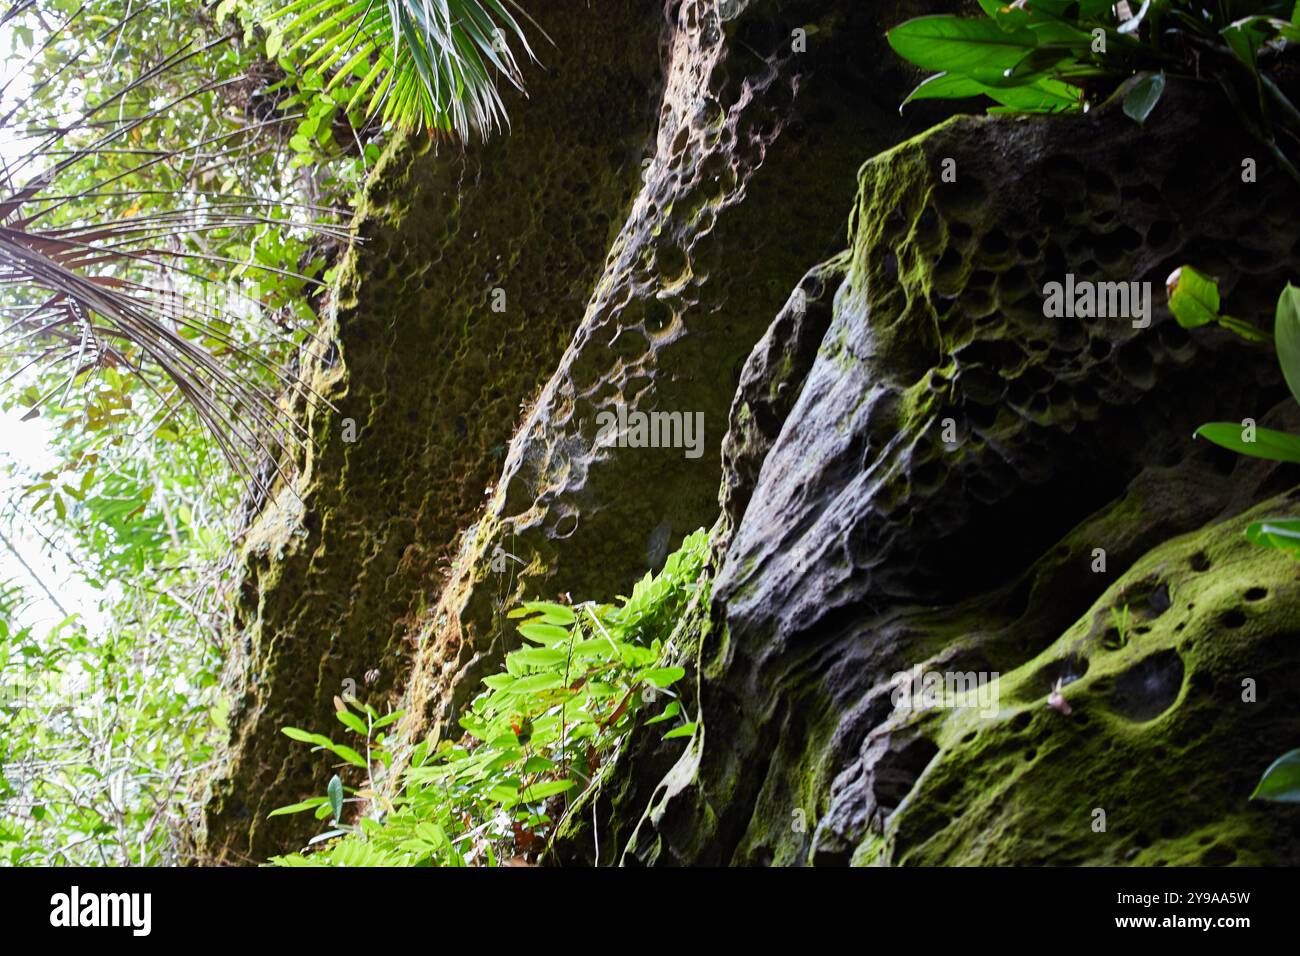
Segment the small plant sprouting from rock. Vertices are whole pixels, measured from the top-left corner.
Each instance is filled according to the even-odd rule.
[[[1267,337],[1244,322],[1219,314],[1220,297],[1216,281],[1185,265],[1171,276],[1169,284],[1171,311],[1182,326],[1192,328],[1217,323],[1255,341],[1267,341]],[[1300,463],[1300,437],[1274,429],[1228,422],[1215,422],[1200,426],[1195,434],[1238,454],[1286,463]],[[1300,404],[1300,289],[1288,283],[1279,298],[1276,309],[1273,339],[1282,372],[1292,396]],[[1271,518],[1249,524],[1246,534],[1251,543],[1280,549],[1300,559],[1300,518]]]
[[[271,859],[280,866],[322,865],[459,866],[535,862],[582,792],[596,785],[598,770],[638,724],[666,724],[665,740],[690,737],[695,730],[683,700],[670,688],[685,675],[683,668],[669,664],[678,650],[673,642],[676,625],[699,590],[708,550],[708,534],[702,529],[689,536],[656,576],[647,575],[620,604],[528,602],[510,613],[527,645],[507,655],[503,671],[483,679],[484,689],[460,720],[464,735],[457,741],[428,738],[413,747],[398,796],[387,797],[383,781],[394,765],[395,744],[382,731],[402,717],[398,711],[379,718],[369,705],[336,701],[338,719],[363,743],[365,752],[292,727],[283,732],[366,771],[366,781],[348,797],[337,775],[331,780],[329,793],[274,811],[272,815],[314,811],[318,819],[334,822],[301,853]],[[368,806],[368,812],[353,824],[343,820],[344,802]],[[645,711],[659,711],[643,721]]]

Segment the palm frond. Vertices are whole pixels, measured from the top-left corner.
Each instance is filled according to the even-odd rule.
[[[407,130],[421,128],[452,133],[464,140],[475,134],[484,138],[509,121],[498,88],[499,78],[523,91],[523,74],[511,42],[529,59],[536,59],[515,12],[528,19],[513,0],[290,0],[264,17],[272,32],[268,48],[301,55],[306,74],[327,91],[341,90],[348,110],[364,109],[366,115]]]
[[[266,122],[200,134],[184,143],[152,143],[141,133],[181,104],[225,86],[230,80],[183,85],[177,94],[160,98],[158,80],[234,38],[225,36],[182,42],[96,101],[79,105],[72,116],[32,116],[27,89],[10,109],[0,101],[0,132],[20,145],[20,155],[0,169],[0,350],[17,360],[5,382],[34,369],[64,366],[54,385],[48,377],[27,415],[39,414],[46,404],[69,405],[75,386],[91,384],[105,370],[136,376],[156,400],[154,418],[162,421],[188,406],[206,427],[236,473],[267,493],[259,474],[284,468],[287,451],[310,443],[310,437],[290,409],[292,395],[323,402],[303,384],[294,366],[271,358],[239,331],[257,323],[262,306],[224,280],[235,270],[262,270],[309,285],[320,285],[315,277],[222,253],[225,245],[204,240],[268,229],[303,232],[346,243],[351,232],[329,222],[335,209],[203,189],[192,175],[199,163],[221,165],[255,139]],[[52,28],[40,50],[67,38],[80,9]],[[87,43],[112,37],[140,13],[138,6]],[[19,2],[2,16],[0,27],[23,14],[32,4]],[[151,188],[159,182],[180,183],[173,188]]]

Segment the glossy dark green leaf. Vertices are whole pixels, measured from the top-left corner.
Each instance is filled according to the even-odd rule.
[[[341,778],[336,774],[331,777],[327,787],[327,793],[330,807],[333,814],[333,818],[336,823],[342,816],[344,793]]]
[[[887,35],[890,45],[900,56],[925,69],[966,76],[983,83],[996,83],[1003,80],[1006,72],[1014,67],[1026,53],[1035,47],[1034,35],[1026,30],[1005,30],[992,20],[974,20],[945,14],[912,19],[889,31]]]
[[[1144,124],[1160,100],[1166,85],[1166,75],[1162,72],[1146,74],[1133,83],[1124,97],[1122,107],[1125,114],[1140,124]]]
[[[1275,802],[1300,803],[1300,748],[1288,752],[1279,758],[1266,770],[1250,798]]]
[[[1274,340],[1280,366],[1289,389],[1294,399],[1300,404],[1300,289],[1288,283],[1278,299],[1275,315]]]
[[[1300,463],[1300,437],[1276,430],[1254,426],[1254,441],[1246,441],[1246,429],[1238,423],[1210,423],[1202,426],[1196,430],[1195,435],[1206,439],[1220,446],[1243,455],[1281,462]]]
[[[1045,77],[1040,77],[1035,83],[1014,87],[990,87],[986,93],[1002,106],[1018,112],[1066,112],[1080,109],[1082,105],[1079,90],[1067,84]]]

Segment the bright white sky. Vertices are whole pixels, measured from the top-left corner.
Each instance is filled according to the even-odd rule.
[[[20,520],[5,536],[22,557],[21,561],[6,547],[0,546],[0,579],[22,584],[32,603],[21,617],[22,623],[34,626],[38,633],[47,625],[56,624],[63,616],[44,591],[47,587],[69,613],[79,613],[88,627],[95,631],[102,620],[97,606],[100,595],[86,584],[65,556],[47,554],[48,548],[26,522]],[[21,490],[21,484],[8,477],[9,465],[15,464],[19,475],[34,475],[59,465],[59,459],[51,449],[47,424],[39,418],[23,423],[20,413],[0,411],[0,501],[6,510]],[[20,515],[28,514],[28,501],[13,505]],[[24,560],[31,569],[23,568]]]
[[[7,537],[36,575],[69,612],[82,614],[87,625],[93,628],[102,620],[97,609],[99,595],[85,584],[65,556],[50,556],[39,536],[19,521]],[[17,463],[19,474],[34,475],[58,465],[58,459],[51,449],[47,422],[39,418],[26,422],[21,421],[21,413],[0,413],[0,509],[7,510],[21,486],[7,477],[9,463]],[[19,559],[0,543],[0,581],[20,582],[33,603],[22,616],[22,623],[36,626],[56,623],[63,617]],[[12,36],[8,27],[0,30],[0,56],[4,57],[0,85],[8,84],[4,98],[6,106],[27,92],[30,84],[25,76],[17,73],[26,56],[14,54]],[[0,128],[0,159],[8,166],[21,154],[21,146],[8,131]],[[20,514],[28,514],[24,503],[16,506]],[[29,166],[19,180],[37,171]]]

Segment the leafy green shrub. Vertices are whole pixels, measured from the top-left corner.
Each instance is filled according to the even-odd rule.
[[[619,605],[528,603],[510,613],[527,645],[507,655],[504,670],[483,680],[484,689],[459,721],[465,735],[458,741],[426,739],[413,748],[398,797],[388,798],[381,783],[394,764],[393,742],[382,731],[402,716],[398,711],[381,718],[367,704],[336,701],[337,717],[363,745],[355,748],[291,727],[283,732],[367,771],[367,781],[348,798],[337,775],[326,794],[277,810],[273,814],[314,811],[318,819],[332,819],[332,826],[313,840],[306,852],[271,859],[277,865],[494,865],[510,858],[535,859],[578,796],[594,784],[599,768],[651,708],[658,711],[643,723],[666,725],[665,739],[688,738],[695,730],[682,701],[670,688],[684,676],[682,667],[664,665],[673,656],[672,635],[689,602],[697,596],[707,554],[708,534],[702,529],[689,536],[656,576],[647,575]],[[369,813],[355,823],[343,822],[345,803],[369,804]]]
[[[60,428],[50,458],[75,460],[77,465],[32,475],[17,461],[0,459],[0,487],[11,499],[0,506],[0,548],[16,540],[44,540],[69,574],[47,583],[31,571],[22,591],[0,586],[0,865],[174,865],[190,858],[186,832],[199,812],[202,792],[190,784],[208,770],[225,727],[226,706],[218,687],[222,648],[212,639],[223,609],[217,560],[228,551],[233,476],[223,472],[221,455],[202,439],[114,445],[112,429]],[[26,605],[48,584],[50,617]]]
[[[911,63],[937,72],[918,86],[904,101],[988,96],[998,104],[992,112],[1053,112],[1085,110],[1122,89],[1124,113],[1143,123],[1158,103],[1169,74],[1220,87],[1248,132],[1261,142],[1298,183],[1300,173],[1281,151],[1274,127],[1283,126],[1293,136],[1300,132],[1300,113],[1261,65],[1261,56],[1269,56],[1285,42],[1300,40],[1300,8],[1291,0],[1145,0],[1133,14],[1134,0],[1019,0],[1005,5],[998,0],[978,0],[988,18],[936,15],[911,19],[888,33],[892,48]]]

